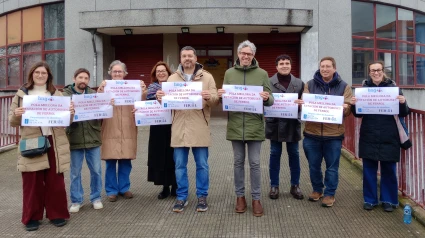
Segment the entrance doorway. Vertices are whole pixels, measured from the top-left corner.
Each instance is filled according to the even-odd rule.
[[[232,67],[233,63],[233,50],[231,46],[227,47],[221,47],[217,48],[217,47],[212,48],[208,47],[198,47],[197,52],[197,59],[198,63],[202,64],[204,69],[210,73],[211,73],[214,78],[216,85],[217,89],[223,88],[222,87],[226,70]],[[217,117],[224,116],[227,114],[222,111],[222,106],[212,107],[212,116]]]

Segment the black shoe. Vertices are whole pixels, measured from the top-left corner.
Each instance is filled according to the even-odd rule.
[[[30,220],[27,224],[25,228],[27,232],[28,231],[33,231],[38,230],[39,226],[39,221],[35,220]]]
[[[394,210],[393,206],[389,203],[382,203],[382,208],[383,206],[384,211],[389,212],[393,212]]]
[[[64,219],[54,219],[50,221],[54,224],[52,225],[55,225],[57,227],[61,227],[65,225],[66,225],[67,221]]]
[[[163,190],[158,194],[158,199],[163,199],[167,198],[170,194],[170,190],[168,186],[163,186]]]
[[[177,185],[173,185],[172,184],[171,191],[170,195],[175,197],[176,195],[177,197],[176,189],[177,191]]]
[[[369,210],[367,211],[373,210],[374,206],[373,205],[368,203],[364,203],[363,207],[364,209],[365,210]]]
[[[279,188],[277,187],[271,187],[271,191],[270,189],[269,195],[270,199],[278,199],[279,195]]]

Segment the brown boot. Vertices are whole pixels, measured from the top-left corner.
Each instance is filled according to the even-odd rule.
[[[263,216],[263,208],[260,202],[260,200],[253,200],[252,203],[253,215],[257,217],[259,217]]]
[[[290,189],[290,194],[296,199],[302,200],[304,197],[304,195],[303,195],[299,186],[300,185],[292,185]]]
[[[242,197],[237,197],[235,212],[238,213],[244,213],[246,210],[247,206],[245,197],[244,196]]]

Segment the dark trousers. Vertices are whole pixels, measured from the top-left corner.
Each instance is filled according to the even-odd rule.
[[[69,214],[67,206],[67,198],[63,174],[56,174],[56,160],[53,146],[48,150],[48,157],[50,168],[44,170],[32,172],[22,172],[23,190],[23,202],[22,223],[26,225],[31,220],[42,220],[43,218],[44,209],[46,209],[46,217],[51,220],[56,219],[69,219]],[[53,145],[52,136],[49,136],[50,145]]]
[[[396,162],[375,161],[366,158],[362,158],[363,164],[363,188],[364,202],[373,205],[378,205],[379,202],[384,203],[389,203],[394,206],[398,206],[398,186],[396,170]],[[378,181],[377,179],[378,163],[380,164],[380,172],[381,176],[380,185],[380,197],[378,201]]]

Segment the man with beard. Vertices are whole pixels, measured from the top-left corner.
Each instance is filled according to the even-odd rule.
[[[177,71],[168,78],[167,82],[202,82],[203,109],[179,110],[173,110],[171,136],[171,145],[174,149],[175,170],[177,186],[177,200],[173,208],[173,212],[182,212],[184,208],[188,203],[187,201],[189,184],[187,172],[188,154],[191,147],[196,165],[196,194],[198,199],[197,212],[204,212],[208,210],[207,200],[209,184],[208,148],[211,143],[209,123],[211,111],[211,107],[218,104],[217,90],[213,76],[208,72],[204,70],[202,65],[197,62],[196,51],[193,47],[188,46],[181,48],[180,55],[180,64]],[[159,102],[165,94],[162,90],[158,90],[156,95]]]
[[[101,138],[101,120],[96,119],[87,121],[73,122],[66,130],[70,145],[71,158],[70,169],[70,191],[71,205],[69,212],[74,213],[78,212],[83,202],[83,189],[81,179],[81,173],[83,161],[85,156],[90,173],[90,189],[91,187],[90,199],[94,209],[102,209],[103,205],[101,201],[101,192],[102,188],[100,147],[102,143]],[[88,86],[90,79],[90,74],[88,70],[83,68],[81,68],[75,71],[73,79],[74,83],[65,87],[63,91],[63,96],[70,96],[74,94],[93,94],[97,92]]]

